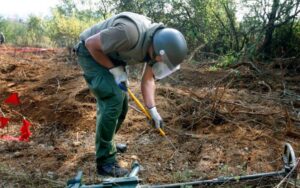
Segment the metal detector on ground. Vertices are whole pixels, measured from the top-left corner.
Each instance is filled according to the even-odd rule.
[[[83,175],[82,171],[79,171],[76,177],[72,179],[67,182],[67,188],[104,188],[108,187],[113,188],[138,188],[136,187],[143,188],[176,188],[187,187],[208,186],[230,184],[230,183],[241,182],[247,180],[252,180],[264,178],[264,179],[271,178],[281,178],[287,177],[292,178],[296,178],[297,174],[297,168],[299,161],[297,161],[293,148],[290,144],[286,143],[284,146],[283,159],[283,166],[282,170],[270,172],[247,175],[241,176],[223,177],[207,180],[197,180],[189,182],[177,183],[172,184],[154,185],[141,185],[141,181],[137,175],[140,169],[140,165],[136,162],[133,163],[131,172],[127,177],[115,178],[104,179],[101,184],[87,185],[82,184],[82,175]]]

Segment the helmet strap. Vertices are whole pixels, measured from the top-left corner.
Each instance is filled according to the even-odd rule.
[[[155,52],[154,48],[152,51],[152,58],[155,59],[157,55]]]
[[[148,65],[151,67],[156,63],[158,63],[156,61],[151,59],[151,60],[148,61]]]
[[[152,56],[150,56],[150,60],[148,61],[148,65],[150,65],[152,67],[156,62],[155,57],[156,59],[157,54],[156,54],[154,49],[152,45],[152,50],[151,51],[152,55],[151,53]]]

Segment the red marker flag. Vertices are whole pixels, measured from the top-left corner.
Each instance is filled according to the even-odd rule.
[[[18,93],[13,93],[7,98],[6,98],[4,102],[8,104],[17,105],[21,104],[20,103],[20,99],[19,98]]]
[[[0,118],[0,128],[2,128],[6,127],[9,121],[9,118],[1,117]]]
[[[21,135],[19,138],[20,141],[29,141],[29,136],[30,138],[31,134],[29,127],[31,124],[29,121],[24,118],[23,121],[23,125],[20,129]]]

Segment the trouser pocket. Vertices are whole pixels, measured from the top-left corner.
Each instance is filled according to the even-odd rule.
[[[95,96],[99,99],[103,99],[108,98],[114,95],[113,87],[109,80],[104,76],[109,76],[107,75],[99,75],[95,76],[92,78],[86,75],[84,75],[84,77],[90,89]]]

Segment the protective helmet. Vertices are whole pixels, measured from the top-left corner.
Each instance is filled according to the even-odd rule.
[[[183,62],[184,59],[187,54],[187,44],[185,39],[181,32],[175,29],[169,28],[159,29],[154,35],[153,40],[153,46],[155,54],[161,56],[163,62],[157,63],[154,64],[152,68],[153,70],[154,75],[157,79],[161,79],[169,75],[174,72],[180,68],[179,64]]]

